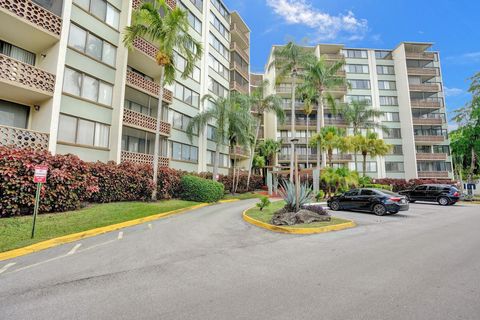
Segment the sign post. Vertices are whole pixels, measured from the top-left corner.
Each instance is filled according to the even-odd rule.
[[[41,188],[43,183],[46,183],[46,179],[48,170],[48,166],[35,166],[34,171],[34,183],[37,183],[37,187],[36,192],[34,208],[33,220],[33,224],[32,229],[31,238],[34,238],[35,231],[36,219],[38,213],[40,196]]]

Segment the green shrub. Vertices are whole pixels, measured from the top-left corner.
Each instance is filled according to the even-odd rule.
[[[368,188],[381,189],[391,191],[393,190],[393,187],[389,185],[377,184],[367,184],[363,185],[364,188]]]
[[[180,186],[181,184],[181,199],[185,200],[201,202],[216,202],[223,198],[224,194],[224,188],[223,184],[210,180],[191,175],[186,175],[181,178]]]
[[[358,181],[360,185],[360,186],[364,187],[363,186],[372,184],[372,178],[368,176],[363,176],[365,177],[359,177],[359,181]]]
[[[317,200],[315,201],[320,201],[325,198],[325,192],[323,190],[319,190],[315,198]]]
[[[268,197],[267,196],[263,196],[265,197],[260,198],[260,202],[255,205],[260,209],[261,212],[264,208],[265,208],[269,206],[271,203]]]

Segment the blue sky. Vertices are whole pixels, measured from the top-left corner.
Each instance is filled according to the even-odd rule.
[[[433,49],[440,51],[444,83],[446,90],[448,112],[464,104],[471,98],[466,91],[468,87],[467,79],[480,70],[480,20],[478,16],[480,9],[480,0],[391,0],[387,1],[373,0],[224,0],[230,10],[239,12],[251,29],[251,71],[263,71],[265,63],[272,45],[284,43],[290,39],[294,39],[299,42],[305,39],[312,43],[340,43],[354,47],[393,48],[402,41],[422,41],[435,43]]]

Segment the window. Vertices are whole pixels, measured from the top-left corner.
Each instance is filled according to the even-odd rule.
[[[359,50],[348,49],[344,50],[344,55],[348,58],[359,58],[366,59],[367,57],[367,51],[363,50]]]
[[[375,161],[367,161],[366,164],[366,172],[377,172],[377,162]],[[359,172],[363,171],[363,162],[357,162],[358,166],[358,168]],[[354,163],[351,163],[352,169],[354,169]]]
[[[214,6],[227,21],[229,21],[229,13],[228,11],[225,7],[220,1],[221,0],[211,0],[211,2]]]
[[[200,34],[202,34],[202,23],[200,19],[199,19],[187,8],[185,6],[182,2],[177,2],[177,6],[178,6],[183,10],[187,12],[188,16],[188,20],[190,27]]]
[[[171,158],[174,160],[186,161],[196,163],[198,162],[198,148],[193,146],[176,142],[172,142],[172,153]]]
[[[398,106],[398,98],[394,96],[380,96],[380,105],[383,106]]]
[[[64,76],[63,91],[67,93],[87,99],[105,105],[111,106],[112,102],[113,86],[107,83],[75,70],[66,67]]]
[[[216,72],[220,75],[227,80],[228,80],[228,76],[229,72],[228,68],[225,66],[213,56],[214,55],[209,54],[209,66]]]
[[[228,168],[229,166],[229,155],[221,153],[219,155],[219,167]],[[213,166],[215,162],[215,151],[207,150],[207,164]]]
[[[387,66],[377,65],[376,70],[377,68],[377,74],[382,75],[394,75],[395,73],[394,67],[392,66]]]
[[[404,172],[404,163],[402,162],[385,162],[385,167],[387,172]]]
[[[393,145],[391,151],[390,150],[390,155],[403,155],[403,146],[401,145]]]
[[[349,64],[347,64],[346,67],[346,72],[348,73],[363,74],[367,74],[369,73],[369,69],[368,65]]]
[[[377,50],[376,52],[375,50],[375,55],[376,59],[384,59],[391,60],[392,58],[391,53],[392,53],[391,51]]]
[[[191,117],[188,116],[171,109],[170,108],[169,113],[168,122],[171,123],[172,127],[179,130],[186,131],[191,120]],[[198,135],[198,131],[194,130],[196,135],[197,133]]]
[[[186,59],[179,54],[175,51],[174,52],[174,56],[175,66],[182,74],[185,70],[186,62]],[[195,66],[194,65],[193,72],[188,76],[192,79],[197,82],[200,82],[200,78],[201,72],[199,67]]]
[[[220,84],[215,80],[210,77],[209,76],[208,88],[210,91],[220,97],[227,97],[228,93],[228,89],[223,86]]]
[[[223,25],[220,21],[213,13],[214,12],[210,12],[210,22],[214,27],[217,31],[219,31],[226,40],[229,40],[229,32],[228,28]]]
[[[108,148],[109,144],[109,134],[110,126],[105,124],[100,123],[63,114],[60,113],[58,133],[58,139],[59,141],[85,145],[99,147]]]
[[[385,112],[383,115],[383,121],[390,122],[398,122],[400,121],[399,114],[398,112]]]
[[[0,53],[27,64],[34,65],[35,65],[35,54],[13,45],[4,41],[0,40]]]
[[[353,189],[355,190],[351,190],[345,193],[344,195],[347,196],[354,196],[358,195],[359,191],[358,189]]]
[[[374,196],[378,194],[375,191],[367,189],[362,189],[360,193],[360,195],[365,196]]]
[[[394,81],[390,81],[380,80],[378,81],[379,89],[382,90],[396,90],[396,82]]]
[[[367,105],[372,105],[372,99],[370,95],[349,95],[347,96],[347,100],[349,103],[354,102],[364,103]]]
[[[419,186],[414,189],[414,190],[419,191],[426,191],[428,186]]]
[[[216,141],[216,128],[214,126],[208,125],[207,126],[207,139],[212,141]]]
[[[433,148],[433,153],[440,153],[450,155],[450,150],[448,145],[434,145]]]
[[[12,127],[21,128],[27,128],[30,107],[3,100],[0,100],[0,125],[8,126]]]
[[[349,83],[352,89],[370,89],[370,81],[368,80],[348,80]]]
[[[199,95],[197,92],[193,91],[190,89],[177,82],[175,83],[175,87],[174,94],[175,98],[188,104],[196,108],[199,108]]]
[[[219,53],[228,60],[229,60],[229,50],[214,36],[211,32],[209,35],[209,42],[212,47]]]
[[[451,164],[450,162],[438,161],[420,161],[422,162],[417,162],[417,168],[419,172],[430,172],[447,171],[451,171],[452,169]]]
[[[200,11],[203,11],[203,0],[190,0],[190,2],[194,4]]]
[[[384,138],[391,139],[400,139],[401,137],[401,129],[399,128],[388,128],[384,133]]]
[[[120,11],[113,6],[105,0],[74,0],[74,2],[82,8],[89,12],[112,27],[118,30],[119,24]]]

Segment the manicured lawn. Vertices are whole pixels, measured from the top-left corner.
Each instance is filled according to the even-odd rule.
[[[284,201],[271,202],[273,203],[268,207],[263,209],[261,212],[258,207],[252,208],[247,211],[247,215],[252,218],[266,223],[271,223],[271,219],[274,213],[275,212],[280,209],[285,205]],[[341,218],[332,217],[330,222],[317,222],[309,224],[300,224],[292,226],[287,226],[293,228],[314,228],[321,227],[349,222],[348,220],[340,219]]]
[[[257,193],[251,192],[246,192],[248,193],[238,194],[233,195],[231,194],[226,194],[223,199],[227,200],[230,199],[235,199],[244,200],[257,198],[261,198],[263,195]]]
[[[42,214],[37,217],[36,231],[34,239],[30,239],[33,216],[16,217],[0,219],[0,252],[6,251],[10,250],[53,238],[122,222],[178,209],[185,208],[198,204],[197,202],[193,202],[180,200],[170,200],[149,203],[141,202],[125,202],[105,204],[96,204],[80,210],[62,213],[48,214]]]

